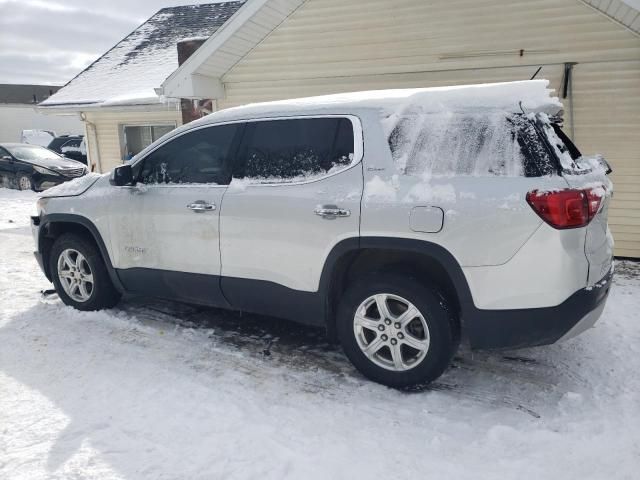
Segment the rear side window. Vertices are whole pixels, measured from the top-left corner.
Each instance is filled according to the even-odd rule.
[[[354,135],[352,123],[348,118],[310,118],[306,119],[289,119],[248,122],[239,161],[233,177],[253,179],[258,183],[277,183],[308,180],[345,168],[351,164],[354,156]]]
[[[149,154],[144,158],[139,177],[140,182],[147,184],[179,184],[190,183],[227,184],[229,180],[229,174],[232,163],[232,147],[239,127],[236,123],[203,128],[186,133],[171,140]]]
[[[555,173],[554,162],[533,124],[522,115],[501,112],[487,113],[468,113],[448,112],[435,114],[423,113],[410,114],[400,117],[392,130],[388,140],[393,158],[400,170],[407,175],[461,175],[484,176],[489,175],[512,176],[539,176]]]

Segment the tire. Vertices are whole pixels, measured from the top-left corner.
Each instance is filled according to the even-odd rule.
[[[28,175],[23,175],[23,174],[18,176],[17,181],[17,186],[19,190],[34,190],[33,185],[33,183],[31,179]]]
[[[82,236],[74,234],[64,234],[57,238],[52,246],[49,258],[49,266],[54,286],[60,298],[64,304],[83,311],[94,311],[114,307],[120,299],[120,294],[115,288],[110,278],[103,259],[95,244]]]
[[[459,337],[457,322],[452,318],[443,296],[435,289],[410,276],[394,274],[374,274],[356,280],[347,289],[340,302],[337,312],[337,329],[338,337],[346,355],[358,370],[366,377],[374,381],[393,388],[405,388],[426,384],[438,378],[449,365],[458,347]],[[418,314],[407,314],[404,319],[401,313],[409,311],[410,305],[416,308]],[[380,315],[378,307],[382,303],[387,309],[387,315]],[[365,354],[366,347],[375,353]],[[400,351],[400,362],[396,360]]]

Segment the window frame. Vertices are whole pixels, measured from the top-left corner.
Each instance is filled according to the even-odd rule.
[[[178,127],[176,121],[161,121],[149,123],[148,121],[141,121],[139,122],[135,122],[119,123],[118,126],[119,133],[120,155],[121,160],[123,165],[128,162],[124,158],[126,151],[126,140],[125,129],[128,127],[170,127],[174,130]]]
[[[247,119],[243,121],[246,124],[266,121],[289,120],[323,119],[330,118],[346,119],[350,121],[353,129],[354,149],[354,153],[352,161],[344,168],[330,174],[321,175],[317,177],[307,180],[275,182],[271,183],[267,182],[263,183],[248,183],[247,187],[272,187],[285,186],[304,185],[314,183],[343,173],[358,165],[362,161],[364,154],[364,144],[362,122],[358,116],[351,114],[321,114],[299,115],[283,115]],[[237,151],[240,152],[245,145],[246,137],[245,139],[244,134]]]
[[[354,146],[354,157],[351,163],[343,169],[336,172],[311,179],[294,182],[262,183],[249,183],[247,187],[269,187],[303,185],[318,182],[342,173],[355,167],[362,162],[364,155],[364,138],[361,118],[353,114],[314,114],[306,115],[296,114],[294,115],[280,115],[265,117],[236,119],[200,125],[177,133],[168,138],[131,164],[134,170],[139,169],[148,156],[167,143],[184,135],[200,129],[233,124],[241,124],[239,128],[242,129],[240,140],[237,144],[231,168],[231,175],[230,184],[233,180],[233,171],[238,154],[245,142],[244,131],[246,124],[253,122],[279,120],[312,119],[317,118],[344,118],[350,120],[353,128]],[[148,187],[168,187],[193,188],[193,184],[144,184]],[[230,185],[196,184],[214,188],[226,188]]]

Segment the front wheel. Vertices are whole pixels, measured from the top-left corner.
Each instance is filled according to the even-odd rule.
[[[20,190],[33,190],[33,183],[30,177],[26,175],[20,175],[17,182],[19,191]]]
[[[101,255],[94,243],[81,236],[73,234],[64,234],[55,241],[51,250],[49,266],[55,288],[60,298],[64,303],[77,309],[87,311],[98,310],[115,306],[120,299],[120,295],[112,283]]]
[[[394,388],[404,388],[433,381],[441,375],[449,364],[458,346],[458,335],[456,323],[452,318],[443,297],[434,289],[409,276],[389,274],[385,275],[373,275],[357,280],[348,288],[341,301],[338,309],[337,328],[340,341],[347,356],[358,370],[369,379]]]

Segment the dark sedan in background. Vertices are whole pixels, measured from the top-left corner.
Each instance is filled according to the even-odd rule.
[[[31,190],[40,191],[86,174],[87,170],[84,164],[61,156],[43,147],[28,144],[10,143],[2,143],[0,147],[0,179],[2,185],[23,190]]]

